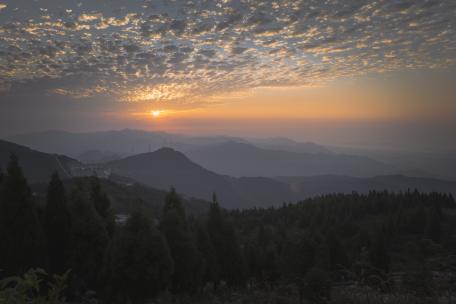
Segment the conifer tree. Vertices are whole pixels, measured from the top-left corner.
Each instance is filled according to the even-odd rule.
[[[202,277],[204,283],[211,283],[215,284],[219,279],[219,266],[217,261],[215,249],[212,243],[206,226],[201,223],[197,223],[196,232],[196,236],[197,248],[202,255],[203,259],[203,279]]]
[[[193,237],[190,232],[185,213],[181,200],[173,187],[165,198],[165,204],[163,208],[163,213],[160,220],[160,229],[167,240],[174,263],[174,272],[172,276],[172,291],[174,294],[181,293],[190,293],[196,291],[200,282],[202,276],[200,264],[200,256],[197,250]]]
[[[86,194],[79,185],[70,193],[70,202],[69,206],[71,219],[71,253],[69,266],[72,270],[72,274],[79,278],[78,283],[82,285],[75,288],[94,288],[103,263],[103,258],[108,244],[109,238],[103,222],[101,218],[96,211]]]
[[[213,201],[210,206],[208,221],[208,231],[213,245],[214,245],[216,256],[220,269],[220,279],[225,281],[230,285],[237,286],[241,286],[245,284],[246,268],[245,263],[233,226],[224,220],[215,194],[213,196]]]
[[[109,199],[107,195],[102,189],[99,178],[95,176],[91,178],[90,197],[91,201],[97,212],[102,219],[105,225],[107,231],[110,236],[113,234],[115,225],[115,219],[111,209],[111,204]]]
[[[54,173],[48,186],[47,195],[47,203],[45,207],[44,226],[47,238],[47,248],[50,272],[60,274],[66,271],[68,259],[70,252],[70,235],[71,223],[70,216],[67,204],[64,186],[57,173]]]
[[[124,300],[124,302],[138,303],[142,303],[147,299],[153,297],[166,290],[170,282],[173,269],[173,262],[166,241],[162,235],[153,225],[150,219],[145,215],[145,211],[138,207],[136,207],[125,224],[125,226],[120,228],[116,233],[107,255],[106,268],[106,272],[105,276],[108,282],[109,287],[107,291],[108,302],[111,302],[112,298]]]
[[[43,231],[36,212],[31,191],[23,174],[22,170],[16,157],[12,155],[9,161],[0,196],[0,267],[6,275],[20,274],[26,271],[31,267],[44,266],[45,254]]]

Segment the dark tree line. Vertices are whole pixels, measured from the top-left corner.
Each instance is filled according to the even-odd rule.
[[[66,189],[56,173],[49,182],[45,205],[38,204],[27,183],[16,158],[12,156],[5,174],[0,173],[0,277],[22,274],[31,268],[42,267],[49,273],[62,274],[70,270],[67,292],[69,299],[82,299],[88,290],[96,291],[96,297],[104,303],[143,303],[148,299],[167,294],[176,299],[226,288],[234,290],[271,290],[284,286],[291,286],[301,302],[305,299],[313,303],[327,303],[331,296],[331,287],[340,284],[353,284],[374,287],[385,292],[395,287],[390,278],[400,272],[402,279],[401,287],[413,293],[428,296],[433,292],[436,271],[444,279],[451,257],[456,254],[456,221],[455,203],[452,196],[438,193],[422,194],[416,191],[402,193],[374,192],[364,195],[354,193],[349,195],[338,194],[321,196],[295,204],[286,204],[277,208],[226,211],[219,206],[215,195],[207,213],[197,217],[187,216],[180,197],[173,188],[167,195],[161,214],[151,217],[144,209],[144,202],[136,202],[125,224],[116,223],[108,195],[103,190],[98,179],[93,177],[88,185],[80,183],[71,189]]]
[[[80,183],[68,192],[57,174],[53,175],[49,183],[45,205],[41,206],[37,203],[23,174],[17,159],[13,156],[10,161],[5,175],[0,174],[0,277],[22,274],[32,268],[41,267],[52,273],[61,274],[71,269],[68,292],[70,298],[81,299],[88,290],[97,291],[97,297],[107,303],[140,303],[149,298],[168,292],[175,296],[196,294],[208,283],[215,287],[223,281],[232,286],[241,286],[245,277],[241,249],[237,242],[234,229],[224,218],[216,200],[211,205],[208,219],[188,219],[180,198],[173,188],[168,194],[161,214],[153,220],[143,208],[143,202],[137,202],[125,224],[116,224],[108,195],[103,191],[97,178],[92,176],[89,187]]]

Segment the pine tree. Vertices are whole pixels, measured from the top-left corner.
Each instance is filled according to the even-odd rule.
[[[113,213],[111,209],[111,204],[109,199],[106,193],[102,189],[99,178],[97,177],[92,177],[91,181],[90,194],[90,198],[92,203],[100,217],[102,217],[106,230],[111,237],[114,231],[115,223],[115,218]]]
[[[173,187],[166,197],[162,216],[160,220],[160,229],[167,240],[174,263],[174,272],[172,278],[172,291],[174,294],[190,292],[195,292],[199,285],[202,276],[200,264],[200,256],[198,252],[193,238],[189,229],[183,206],[180,198]]]
[[[9,162],[0,195],[0,268],[4,271],[2,274],[10,275],[23,273],[31,267],[44,266],[45,255],[43,231],[36,212],[31,191],[23,174],[16,157],[12,155]]]
[[[124,226],[117,231],[109,250],[106,265],[106,277],[109,287],[107,291],[108,302],[113,299],[121,299],[126,302],[137,303],[142,303],[148,298],[153,297],[166,290],[171,280],[171,276],[173,271],[173,263],[168,246],[164,238],[160,233],[153,225],[150,219],[145,216],[145,211],[138,207],[132,213]]]
[[[69,254],[70,246],[69,242],[70,238],[71,221],[67,204],[64,186],[57,173],[54,173],[48,186],[47,197],[47,202],[45,210],[45,221],[44,226],[47,238],[49,264],[50,272],[60,274],[66,271]]]
[[[215,284],[219,279],[219,266],[217,260],[215,249],[212,243],[208,233],[207,228],[203,223],[197,223],[196,232],[196,237],[197,247],[198,251],[202,254],[203,262],[203,279],[202,277],[204,283],[211,283]]]
[[[69,266],[72,270],[72,274],[79,278],[78,283],[82,285],[75,288],[94,288],[103,263],[103,259],[109,240],[108,234],[105,228],[105,225],[81,187],[76,187],[70,195],[70,202],[69,206],[71,219],[71,253]]]
[[[226,222],[223,217],[215,195],[214,193],[213,200],[210,206],[207,226],[211,241],[214,246],[217,260],[219,264],[220,274],[220,279],[226,281],[229,285],[236,286],[242,286],[245,284],[246,268],[245,262],[233,227],[230,223]]]

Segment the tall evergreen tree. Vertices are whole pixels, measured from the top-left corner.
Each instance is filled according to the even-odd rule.
[[[170,282],[173,269],[173,263],[168,246],[164,238],[160,233],[153,225],[150,219],[146,217],[146,212],[137,207],[131,214],[124,227],[120,228],[116,233],[107,255],[106,268],[106,277],[109,287],[107,291],[107,301],[112,303],[120,298],[126,302],[137,303],[144,303],[145,300],[158,294],[166,289]]]
[[[215,249],[212,243],[208,233],[206,225],[197,222],[196,233],[197,248],[202,255],[203,259],[203,283],[211,283],[215,284],[219,279],[219,266],[217,260]]]
[[[169,246],[174,263],[174,272],[172,278],[172,292],[176,294],[179,293],[192,292],[196,290],[199,284],[202,276],[200,264],[200,256],[197,250],[193,237],[190,232],[182,203],[174,188],[173,187],[166,197],[162,215],[160,221],[160,229],[165,236]]]
[[[102,219],[105,225],[107,231],[111,237],[114,231],[115,223],[115,218],[113,213],[111,209],[111,204],[109,198],[106,193],[102,189],[101,184],[99,178],[95,176],[91,178],[90,193],[90,197],[91,201],[97,212]]]
[[[226,222],[222,215],[220,208],[214,193],[213,200],[210,206],[208,221],[208,230],[212,243],[214,246],[218,263],[220,268],[220,279],[226,281],[229,285],[238,286],[244,285],[246,276],[246,265],[233,227],[230,223]]]
[[[47,195],[47,203],[45,209],[45,221],[44,226],[47,238],[49,264],[50,272],[53,273],[61,273],[65,272],[70,251],[70,233],[71,223],[70,216],[67,204],[64,186],[57,173],[54,173],[48,186]]]
[[[9,162],[0,195],[0,268],[4,271],[3,274],[18,274],[24,272],[32,267],[44,266],[45,253],[44,246],[44,238],[41,225],[37,216],[33,200],[31,191],[19,165],[18,159],[13,154]]]
[[[105,226],[101,218],[96,211],[86,194],[81,187],[76,187],[72,192],[70,196],[70,202],[69,206],[71,219],[71,253],[69,265],[74,275],[78,278],[76,289],[89,287],[94,288],[96,284],[101,268],[105,251],[108,245],[109,239]]]

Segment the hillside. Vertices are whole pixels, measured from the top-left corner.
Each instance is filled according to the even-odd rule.
[[[107,194],[110,200],[112,208],[115,214],[128,214],[131,210],[132,203],[138,200],[143,201],[145,207],[150,213],[153,218],[158,218],[161,214],[167,191],[156,189],[142,185],[138,183],[122,183],[109,179],[99,179],[102,188]],[[206,212],[209,206],[209,202],[199,199],[182,196],[182,203],[188,214],[197,215]],[[81,177],[79,178],[66,179],[64,182],[67,193],[70,193],[72,188],[77,184],[86,188],[90,187],[91,177]],[[48,183],[37,183],[31,185],[36,196],[44,198],[46,194]]]
[[[216,145],[208,146],[187,153],[190,159],[208,169],[221,174],[225,174],[238,177],[243,176],[261,176],[265,177],[284,176],[306,176],[330,174],[339,175],[347,175],[361,177],[390,174],[395,172],[395,168],[367,157],[346,155],[347,154],[293,152],[287,151],[264,149],[249,144],[236,142],[231,141]]]
[[[141,154],[110,162],[106,164],[114,173],[132,178],[140,182],[153,187],[161,189],[169,189],[172,185],[180,192],[190,196],[201,198],[209,200],[215,191],[222,205],[228,208],[243,208],[257,206],[267,206],[291,199],[291,193],[287,190],[287,186],[280,182],[270,179],[260,178],[250,178],[238,179],[217,174],[210,171],[193,162],[183,154],[170,148],[163,148],[154,152]]]
[[[2,140],[0,140],[0,168],[6,171],[7,164],[12,154],[13,154],[18,158],[25,175],[30,182],[34,182],[47,181],[53,172],[57,171],[62,178],[68,178],[69,176],[68,172],[70,164],[75,164],[79,163],[75,160],[62,155],[42,153],[23,146]]]

